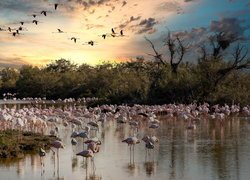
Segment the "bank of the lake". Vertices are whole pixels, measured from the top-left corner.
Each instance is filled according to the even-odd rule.
[[[34,152],[38,152],[41,147],[45,148],[49,148],[49,147],[51,143],[52,142],[57,139],[55,136],[50,136],[37,133],[27,132],[23,132],[16,130],[7,130],[3,131],[0,131],[0,158],[22,158],[25,154]]]

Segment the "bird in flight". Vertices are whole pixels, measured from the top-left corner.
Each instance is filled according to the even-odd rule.
[[[73,37],[69,38],[74,41],[75,44],[77,40],[78,39],[80,38]]]
[[[88,44],[92,46],[94,45],[94,41],[89,41]]]
[[[89,41],[82,45],[89,45],[93,46],[97,43],[96,42],[91,40],[92,41]]]
[[[58,31],[58,33],[67,33],[61,30],[61,29],[57,29]]]
[[[54,6],[55,10],[57,10],[58,6],[63,4],[55,3]]]
[[[105,39],[106,38],[106,34],[104,34],[101,36]]]
[[[55,10],[56,10],[59,4],[55,3],[54,6]]]
[[[116,34],[116,33],[112,27],[111,32],[112,30],[112,34]]]
[[[20,31],[29,31],[27,29],[21,26],[17,29]]]
[[[61,30],[62,29],[57,29],[57,32],[51,32],[54,33],[67,33]]]
[[[13,36],[15,37],[18,33],[19,35],[19,32],[13,32],[12,35]]]
[[[123,31],[122,29],[120,32],[120,36],[124,36]]]
[[[47,16],[47,13],[50,13],[50,11],[41,11],[41,15],[42,14],[45,16]]]
[[[35,24],[38,25],[38,21],[37,20],[34,20],[31,22]]]
[[[100,36],[104,39],[107,39],[105,38],[109,35],[107,34],[101,34],[103,35],[98,35]]]
[[[17,29],[13,29],[10,27],[8,27],[8,31],[11,32],[12,30],[16,30]]]
[[[0,27],[0,31],[6,31],[6,30]]]
[[[37,16],[37,14],[32,14],[27,16],[32,16],[34,18],[38,17]]]

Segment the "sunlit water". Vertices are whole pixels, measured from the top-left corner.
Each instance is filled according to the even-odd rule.
[[[78,146],[72,146],[70,140],[71,128],[60,127],[60,136],[67,147],[59,150],[59,167],[52,151],[48,152],[44,160],[45,167],[41,166],[39,155],[28,155],[24,158],[20,160],[0,162],[0,179],[6,180],[11,179],[66,179],[70,180],[91,179],[117,180],[128,179],[157,179],[161,180],[165,179],[182,180],[214,180],[219,179],[246,180],[250,179],[250,120],[243,118],[235,118],[227,119],[222,125],[219,121],[202,119],[198,125],[195,131],[186,129],[187,124],[182,120],[166,119],[162,116],[161,121],[161,127],[155,131],[149,131],[146,125],[140,128],[138,136],[141,140],[144,134],[155,134],[160,140],[153,151],[146,157],[145,145],[143,141],[135,146],[134,159],[130,161],[130,150],[127,144],[120,142],[125,138],[133,134],[128,124],[122,125],[118,125],[112,121],[105,123],[97,135],[101,139],[102,143],[100,152],[95,155],[93,164],[90,160],[86,166],[86,161],[81,157],[74,155],[83,149],[83,139],[78,139]]]

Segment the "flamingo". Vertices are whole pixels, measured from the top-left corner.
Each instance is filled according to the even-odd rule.
[[[93,142],[88,143],[87,145],[87,149],[93,150],[91,151],[94,153],[96,153],[100,151],[100,144],[92,141]]]
[[[111,29],[112,33],[112,34],[116,34],[116,31],[115,33],[114,28]]]
[[[33,24],[34,22],[37,26],[39,21],[35,20],[34,20],[32,22]]]
[[[54,7],[56,11],[59,4],[57,3],[56,4],[55,2]]]
[[[46,156],[46,151],[42,148],[39,149],[39,154],[41,162],[41,165],[44,166],[43,157]]]
[[[80,38],[72,37],[73,38],[69,38],[74,41],[75,44],[77,40],[78,39]]]
[[[88,150],[84,150],[76,154],[77,156],[81,156],[86,159],[86,165],[88,165],[88,158],[91,158],[93,161],[91,162],[94,162],[94,155],[93,151],[90,149],[86,149]],[[87,171],[87,168],[86,169]]]
[[[142,141],[146,142],[145,143],[146,153],[146,157],[147,157],[149,150],[153,150],[155,146],[153,145],[158,142],[159,142],[159,139],[155,136],[144,136],[142,139]]]
[[[122,36],[123,37],[124,36],[123,31],[122,29],[120,32],[121,37]]]
[[[13,32],[12,35],[13,36],[15,37],[18,33],[17,32]]]
[[[92,41],[89,41],[82,45],[89,45],[93,46],[97,43],[96,42],[91,40]]]
[[[132,136],[134,137],[129,137],[123,140],[122,141],[122,142],[127,143],[130,148],[130,163],[131,161],[131,151],[133,151],[133,163],[134,161],[134,148],[135,144],[139,144],[140,142],[140,140],[136,137]]]
[[[34,18],[38,17],[37,16],[37,14],[32,14],[27,16],[32,16]]]
[[[47,16],[47,13],[50,13],[50,11],[46,11],[44,10],[39,13],[42,14],[45,16]]]
[[[59,157],[59,150],[60,148],[64,148],[65,147],[63,143],[61,141],[57,140],[54,141],[54,143],[53,141],[51,145],[52,147],[57,149],[57,157]],[[54,152],[53,149],[52,151]]]
[[[6,31],[6,30],[0,27],[0,31]]]
[[[106,39],[106,36],[108,35],[104,34],[102,35],[101,35],[103,39]]]
[[[58,30],[58,33],[62,33],[64,32],[60,29],[56,29]]]
[[[74,138],[71,139],[71,143],[74,147],[74,145],[77,145],[77,140]]]

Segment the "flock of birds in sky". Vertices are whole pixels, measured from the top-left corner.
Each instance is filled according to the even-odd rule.
[[[46,17],[50,13],[52,13],[52,11],[43,10],[39,12],[38,12],[28,15],[33,17],[33,20],[29,21],[20,21],[17,23],[21,25],[20,26],[16,28],[8,27],[6,28],[0,27],[0,32],[2,31],[6,31],[10,33],[13,37],[17,37],[18,36],[24,31],[28,31],[29,30],[24,27],[25,24],[32,23],[36,25],[39,25],[41,22],[36,18],[40,15],[42,15]],[[98,36],[102,37],[104,40],[108,37],[114,37],[112,38],[119,37],[125,37],[123,30],[120,30],[120,33],[116,32],[114,28],[111,28],[111,32],[109,33],[105,33]],[[83,43],[82,45],[88,45],[93,46],[99,44],[95,41],[91,40],[88,41]],[[73,37],[67,38],[75,43],[80,39],[80,38],[72,36]],[[57,3],[53,4],[50,4],[54,6],[54,10],[56,11],[57,10],[59,6],[64,5],[62,4]],[[54,33],[68,33],[59,28],[58,28],[56,32],[51,32]]]

